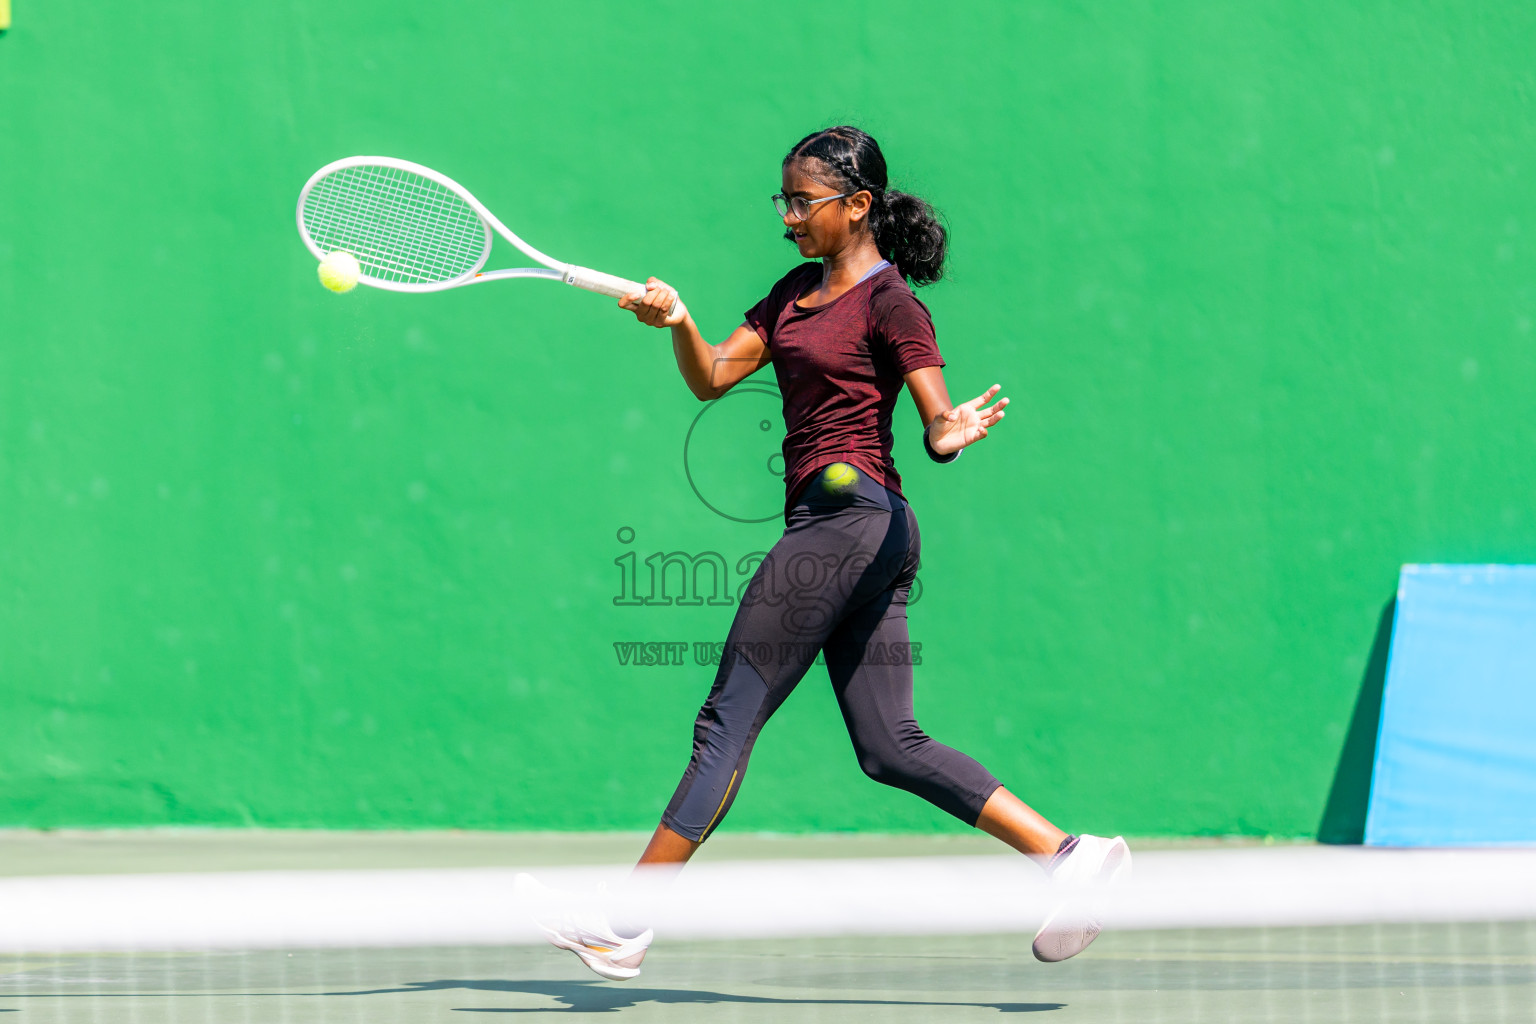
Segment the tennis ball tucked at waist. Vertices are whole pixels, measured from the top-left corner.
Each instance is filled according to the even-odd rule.
[[[823,488],[829,493],[841,495],[852,493],[857,485],[859,478],[858,470],[846,463],[839,462],[831,465],[821,472],[821,480]]]
[[[330,253],[320,262],[318,270],[319,279],[323,286],[337,293],[342,293],[352,290],[358,283],[360,268],[356,258],[350,253],[344,250],[337,250]]]

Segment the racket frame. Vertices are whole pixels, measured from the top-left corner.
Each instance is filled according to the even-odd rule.
[[[384,280],[365,273],[359,274],[359,283],[391,291],[421,293],[508,278],[538,278],[554,280],[613,297],[647,292],[644,284],[555,259],[530,245],[512,231],[464,187],[445,175],[412,161],[380,156],[352,156],[331,162],[314,173],[301,190],[296,210],[296,219],[301,239],[315,257],[322,261],[328,254],[309,234],[304,221],[306,201],[314,186],[327,176],[349,167],[376,166],[412,173],[437,183],[455,194],[474,210],[483,225],[485,242],[480,257],[473,267],[454,278],[433,282],[401,282]],[[493,229],[530,259],[542,264],[543,268],[510,268],[488,271],[482,270],[491,250]]]

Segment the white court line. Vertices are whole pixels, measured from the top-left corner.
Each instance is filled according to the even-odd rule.
[[[338,871],[275,871],[141,875],[53,876],[0,879],[0,951],[138,950],[512,944],[540,941],[511,896],[514,868]],[[1233,850],[1153,851],[1135,855],[1133,878],[1115,891],[1106,922],[1108,928],[1241,927],[1412,921],[1536,920],[1536,850],[1391,850],[1327,847],[1286,847]],[[1040,871],[1017,855],[700,863],[688,868],[654,913],[657,934],[671,938],[740,937],[840,934],[1030,933],[1037,927],[1052,899]],[[545,885],[576,890],[623,883],[627,867],[530,868]]]

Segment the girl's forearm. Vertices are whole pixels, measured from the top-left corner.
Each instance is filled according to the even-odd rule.
[[[692,317],[688,314],[682,322],[671,327],[674,353],[680,371],[691,392],[703,402],[715,397],[715,384],[713,380],[714,348],[702,336]]]

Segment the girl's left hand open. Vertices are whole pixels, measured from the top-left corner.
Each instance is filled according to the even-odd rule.
[[[963,448],[987,436],[990,427],[1003,418],[1009,398],[1003,398],[987,408],[981,408],[1000,391],[1000,385],[995,384],[980,396],[940,414],[928,427],[929,443],[937,454],[946,455]]]

